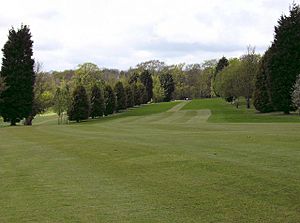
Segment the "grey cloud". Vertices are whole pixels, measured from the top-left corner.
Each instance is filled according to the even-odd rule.
[[[245,47],[246,46],[242,46],[233,44],[218,44],[202,43],[192,42],[194,43],[184,42],[174,42],[163,40],[159,40],[157,41],[149,42],[142,44],[139,46],[139,50],[157,51],[168,52],[176,54],[189,53],[202,51],[209,52],[230,52],[239,51],[240,49]]]
[[[49,20],[58,18],[62,15],[56,10],[49,10],[45,11],[39,12],[33,15],[35,17],[39,19],[45,20]]]
[[[37,50],[42,51],[50,51],[61,50],[63,48],[63,44],[58,41],[54,40],[46,40],[39,42],[40,41],[35,42],[34,45]]]

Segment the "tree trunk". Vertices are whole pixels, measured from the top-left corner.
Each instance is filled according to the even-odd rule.
[[[31,114],[30,116],[28,116],[25,120],[24,125],[29,126],[33,125],[32,124],[32,122],[34,118]]]
[[[284,114],[288,115],[289,114],[291,113],[287,110],[283,112],[285,113]]]
[[[11,121],[11,126],[16,126],[16,120],[14,119],[12,120]]]
[[[236,107],[238,110],[239,106],[239,101],[237,97],[235,100]]]
[[[247,109],[250,109],[250,97],[248,97],[250,96],[246,97],[247,105]]]

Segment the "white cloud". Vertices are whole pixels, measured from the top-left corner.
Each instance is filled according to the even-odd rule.
[[[238,56],[243,53],[248,44],[256,45],[261,52],[266,49],[272,40],[274,26],[282,13],[287,11],[292,1],[286,0],[226,0],[154,0],[150,1],[142,0],[87,0],[83,1],[53,0],[29,0],[25,1],[19,0],[2,1],[0,10],[0,43],[2,47],[7,39],[8,30],[12,26],[19,27],[21,23],[29,24],[32,32],[34,43],[34,55],[36,59],[43,62],[45,69],[50,70],[60,70],[74,68],[77,64],[89,61],[96,63],[101,67],[112,67],[122,69],[126,69],[142,61],[150,59],[160,59],[169,63],[182,62],[192,63],[222,56]]]

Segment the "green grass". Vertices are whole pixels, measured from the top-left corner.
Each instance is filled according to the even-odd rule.
[[[56,125],[56,116],[39,116],[32,127],[21,126],[0,128],[1,143],[0,150],[0,222],[169,222],[300,222],[300,123],[211,123],[206,121],[209,116],[208,101],[204,100],[205,106],[200,101],[167,103],[143,106],[127,113],[78,124]],[[216,115],[213,108],[211,118]]]
[[[201,99],[192,101],[183,108],[183,110],[191,110],[206,109],[210,109],[212,113],[209,119],[209,122],[222,123],[226,122],[243,123],[268,123],[291,122],[295,122],[300,123],[300,116],[296,113],[291,113],[289,116],[279,112],[263,114],[256,111],[253,107],[253,105],[251,109],[246,109],[245,103],[243,100],[239,109],[238,109],[233,105],[224,101],[223,99],[219,98],[215,98],[213,99]]]

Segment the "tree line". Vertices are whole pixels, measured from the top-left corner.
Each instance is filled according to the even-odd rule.
[[[33,60],[31,33],[28,26],[24,25],[19,29],[12,28],[9,32],[8,39],[2,50],[3,54],[0,78],[0,113],[4,121],[9,122],[13,125],[23,120],[25,125],[31,125],[35,116],[52,108],[58,115],[59,124],[69,120],[78,122],[90,118],[97,118],[115,113],[136,106],[152,102],[170,101],[176,99],[184,99],[220,97],[239,108],[240,98],[244,96],[248,109],[253,104],[258,111],[263,112],[281,111],[288,113],[300,108],[300,81],[298,76],[300,72],[300,43],[299,39],[300,33],[300,12],[299,5],[293,4],[290,9],[289,14],[281,16],[275,29],[274,40],[263,56],[257,54],[254,46],[248,46],[245,53],[240,58],[225,58],[209,60],[201,64],[180,64],[168,65],[162,61],[154,60],[143,62],[125,71],[120,71],[116,69],[99,68],[95,63],[85,63],[72,70],[46,72],[42,71],[42,64]]]

